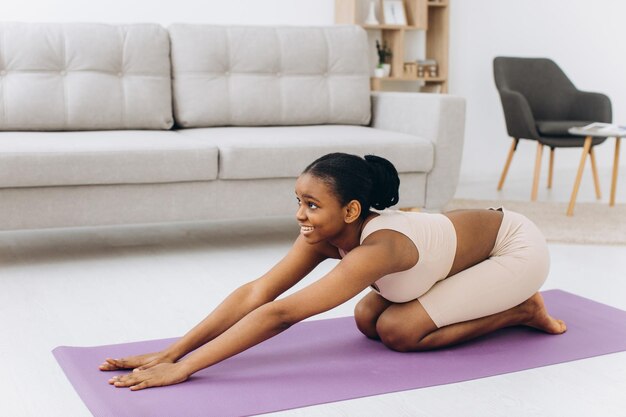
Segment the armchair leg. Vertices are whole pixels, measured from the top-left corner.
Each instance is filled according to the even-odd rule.
[[[543,144],[538,142],[536,157],[535,167],[534,172],[534,177],[531,195],[531,201],[535,201],[537,199],[537,195],[540,176],[541,163],[543,147]]]
[[[507,159],[498,184],[497,190],[500,191],[502,188],[508,172],[508,170],[518,143],[518,139],[513,137],[513,141],[508,154]]]
[[[553,172],[554,162],[554,156],[555,148],[551,147],[550,150],[549,168],[547,189],[551,189],[552,187]]]
[[[591,165],[593,176],[596,195],[597,199],[602,199],[601,194],[599,178],[597,170],[597,167],[595,157],[594,149],[592,146],[589,151]]]
[[[587,136],[585,139],[583,151],[573,189],[569,205],[567,211],[567,216],[572,216],[576,199],[582,176],[586,159],[591,147],[592,140],[592,136]]]

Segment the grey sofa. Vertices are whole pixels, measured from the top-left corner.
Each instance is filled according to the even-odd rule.
[[[400,205],[438,210],[453,196],[458,179],[463,142],[465,100],[447,95],[369,92],[369,56],[365,31],[355,26],[308,27],[254,27],[175,24],[166,29],[158,25],[54,24],[1,23],[0,32],[0,230],[169,222],[289,215],[295,213],[294,180],[308,163],[328,152],[372,153],[391,159],[401,174]]]

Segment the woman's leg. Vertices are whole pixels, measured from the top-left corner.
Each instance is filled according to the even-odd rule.
[[[563,321],[555,319],[548,314],[540,294],[536,293],[530,298],[519,305],[499,313],[476,319],[453,324],[438,328],[418,300],[402,304],[395,304],[386,309],[378,320],[377,331],[385,345],[392,349],[400,351],[418,351],[429,350],[461,343],[489,333],[502,328],[519,325],[529,326],[551,334],[559,334],[565,331],[566,327]]]
[[[488,259],[437,283],[427,292],[414,301],[391,306],[382,313],[377,322],[377,332],[386,345],[397,350],[426,350],[463,342],[504,327],[519,325],[531,326],[546,332],[556,334],[564,332],[566,328],[564,323],[551,317],[548,313],[541,297],[537,292],[546,279],[549,269],[549,255],[545,239],[530,221],[517,213],[505,212],[497,242]]]
[[[380,338],[376,330],[376,324],[381,314],[393,303],[385,299],[374,291],[371,291],[356,304],[354,314],[357,327],[361,332],[369,338],[378,340]]]

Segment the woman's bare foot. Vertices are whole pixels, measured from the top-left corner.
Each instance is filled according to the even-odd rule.
[[[538,293],[536,293],[523,303],[518,306],[528,312],[530,318],[521,324],[538,329],[550,334],[563,334],[568,329],[562,320],[556,319],[550,316],[546,308],[542,296]]]

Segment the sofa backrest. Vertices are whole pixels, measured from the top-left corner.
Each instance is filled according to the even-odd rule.
[[[14,23],[0,23],[0,130],[93,130],[116,129],[169,129],[173,124],[168,32],[157,24],[114,25],[87,23],[55,24]]]
[[[368,124],[370,119],[369,67],[367,36],[364,30],[355,26],[301,27],[227,26],[187,24],[174,24],[168,28],[171,40],[174,111],[176,125],[183,127],[288,125],[319,124]]]

